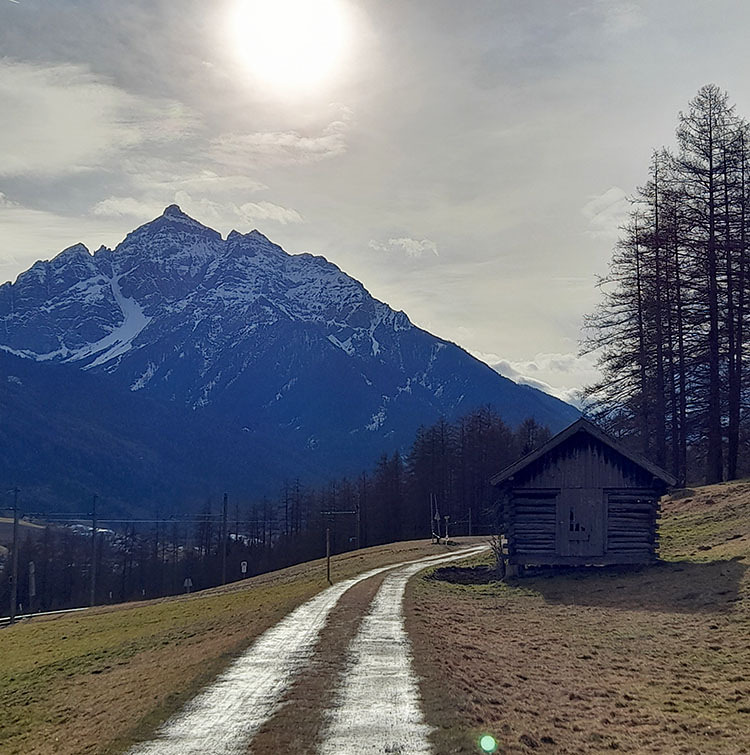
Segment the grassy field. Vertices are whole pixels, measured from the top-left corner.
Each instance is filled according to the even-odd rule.
[[[428,721],[436,727],[436,753],[479,753],[478,740],[486,732],[498,740],[500,753],[600,753],[612,751],[646,753],[750,753],[750,481],[687,490],[665,503],[661,532],[661,563],[649,568],[579,570],[500,583],[483,567],[438,570],[411,582],[407,610]]]
[[[256,637],[298,605],[325,587],[325,561],[317,561],[237,583],[231,586],[177,598],[89,610],[60,617],[27,621],[0,631],[0,751],[5,755],[120,753],[136,738],[149,732],[220,671]],[[421,541],[367,549],[333,558],[332,575],[337,581],[375,567],[434,554],[448,549]]]
[[[407,593],[407,615],[427,718],[435,728],[435,754],[478,753],[477,739],[486,732],[498,739],[500,753],[750,753],[750,481],[685,491],[665,503],[661,534],[662,562],[652,567],[571,571],[500,583],[479,558],[474,565],[434,570],[412,581]],[[150,732],[266,629],[325,586],[325,563],[318,561],[191,596],[89,610],[52,619],[35,619],[0,632],[0,752],[19,755],[53,753],[113,755]],[[344,648],[377,585],[362,585],[341,603],[351,625],[347,633],[323,639],[314,675],[297,680],[294,708],[307,705],[310,720],[323,721],[321,707],[340,672]],[[335,557],[333,574],[337,581],[377,566],[437,553],[440,547],[414,541]],[[269,753],[300,741],[285,723],[283,715],[259,734]]]

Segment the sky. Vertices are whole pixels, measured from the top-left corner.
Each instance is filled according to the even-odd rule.
[[[189,215],[221,232],[259,230],[291,253],[306,251],[324,255],[418,325],[469,350],[506,375],[566,398],[598,376],[592,356],[578,356],[582,319],[598,303],[597,276],[604,274],[631,196],[645,178],[652,150],[673,144],[677,117],[702,85],[712,82],[728,91],[740,114],[750,117],[749,56],[750,4],[737,0],[206,0],[0,0],[0,282],[13,279],[38,259],[48,259],[73,243],[113,247],[130,231],[176,202]]]

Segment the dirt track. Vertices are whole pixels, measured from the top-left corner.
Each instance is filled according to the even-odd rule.
[[[372,753],[430,753],[426,738],[429,731],[422,718],[417,684],[411,668],[410,646],[403,625],[403,592],[409,578],[428,566],[452,561],[477,553],[483,546],[448,556],[440,555],[371,570],[331,587],[298,608],[264,634],[213,683],[160,728],[155,739],[132,748],[129,755],[172,755],[209,752],[220,755],[248,752],[277,752],[264,746],[262,735],[256,748],[252,742],[265,723],[270,725],[290,692],[295,678],[313,666],[320,634],[336,630],[325,623],[343,595],[354,586],[388,572],[356,637],[350,645],[346,667],[341,675],[331,711],[318,716],[319,721],[327,720],[320,751],[326,755],[347,755],[353,751]],[[309,739],[305,751],[314,746]],[[379,703],[372,705],[373,695]]]

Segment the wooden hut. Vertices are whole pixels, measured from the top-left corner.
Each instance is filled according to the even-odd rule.
[[[507,544],[507,558],[511,573],[526,565],[599,565],[649,563],[656,559],[659,500],[668,487],[677,484],[672,476],[640,456],[630,451],[587,420],[579,419],[544,445],[494,476],[491,481],[501,492],[501,525]]]

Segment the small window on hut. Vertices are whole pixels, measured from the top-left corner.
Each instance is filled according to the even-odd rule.
[[[577,518],[573,510],[571,508],[569,519],[569,531],[572,533],[577,533],[584,534],[587,529],[585,525]]]

